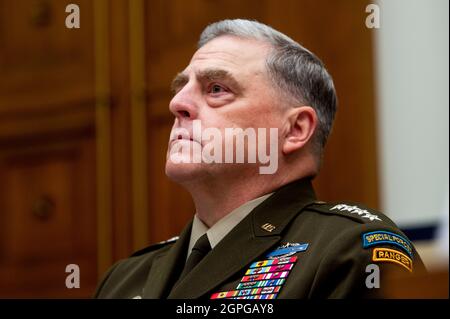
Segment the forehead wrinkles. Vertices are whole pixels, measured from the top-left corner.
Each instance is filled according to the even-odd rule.
[[[212,51],[208,50],[203,52],[197,51],[192,58],[190,62],[190,65],[204,62],[210,60],[224,65],[239,66],[242,62],[242,56],[236,53],[232,52],[216,51]]]
[[[189,75],[191,73],[207,78],[214,78],[226,75],[234,76],[238,79],[244,80],[250,76],[258,77],[262,76],[268,78],[268,73],[266,69],[265,60],[260,60],[253,58],[254,59],[245,60],[236,55],[223,55],[222,53],[218,53],[217,58],[209,56],[199,56],[191,60],[191,62],[181,74]],[[220,70],[217,72],[211,72],[211,70]]]
[[[222,36],[209,42],[195,52],[189,64],[191,65],[201,64],[200,65],[206,64],[210,61],[213,63],[217,63],[217,66],[235,68],[241,71],[245,68],[248,71],[263,71],[265,68],[266,60],[271,49],[269,44],[259,41],[239,38],[231,36]]]

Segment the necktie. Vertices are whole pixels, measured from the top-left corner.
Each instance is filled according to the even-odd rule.
[[[192,249],[191,254],[190,254],[183,270],[178,281],[179,282],[209,253],[210,249],[211,251],[211,246],[208,239],[206,232],[204,235],[199,238]]]

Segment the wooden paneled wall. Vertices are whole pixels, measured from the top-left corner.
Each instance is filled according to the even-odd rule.
[[[303,44],[321,57],[334,77],[339,99],[339,108],[333,133],[328,146],[321,175],[315,183],[320,197],[325,200],[354,200],[378,207],[373,82],[372,31],[364,27],[366,1],[234,0],[76,0],[0,0],[0,297],[87,297],[91,295],[99,277],[113,262],[150,243],[176,236],[195,211],[188,193],[167,179],[164,173],[165,153],[173,119],[168,109],[171,96],[169,85],[174,75],[186,66],[195,50],[199,34],[208,23],[227,18],[249,18],[270,24]],[[69,3],[78,3],[81,13],[81,29],[65,29],[65,7]],[[65,288],[65,265],[78,263],[81,273],[81,289]]]
[[[65,8],[70,1],[11,1],[1,0],[0,5],[0,232],[0,297],[79,297],[88,295],[92,290],[97,279],[96,167],[95,100],[93,14],[89,0],[78,1],[80,6],[86,8],[83,12],[83,28],[70,33],[63,25],[66,17]],[[77,264],[81,268],[82,284],[80,289],[65,289],[65,269],[67,264]]]

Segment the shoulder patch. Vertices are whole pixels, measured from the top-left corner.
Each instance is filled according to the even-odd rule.
[[[413,256],[413,251],[412,246],[409,240],[404,237],[403,236],[393,232],[381,230],[376,230],[378,231],[374,231],[363,233],[362,236],[363,248],[368,248],[374,246],[385,244],[395,245],[401,248],[411,257]]]
[[[169,244],[175,243],[179,238],[180,237],[176,236],[169,239],[152,245],[137,251],[130,256],[131,257],[139,256],[152,251],[156,250],[165,246]]]
[[[374,248],[372,255],[372,261],[376,262],[393,263],[401,266],[405,268],[410,272],[414,271],[413,270],[413,265],[412,260],[408,256],[401,252],[395,249],[383,248]]]

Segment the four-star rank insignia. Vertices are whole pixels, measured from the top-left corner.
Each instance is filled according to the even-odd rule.
[[[266,254],[267,259],[259,261],[253,262],[246,271],[244,275],[241,279],[235,290],[215,293],[211,295],[211,299],[275,299],[280,291],[288,276],[297,261],[298,257],[292,255],[304,251],[308,248],[308,244],[287,243]]]

